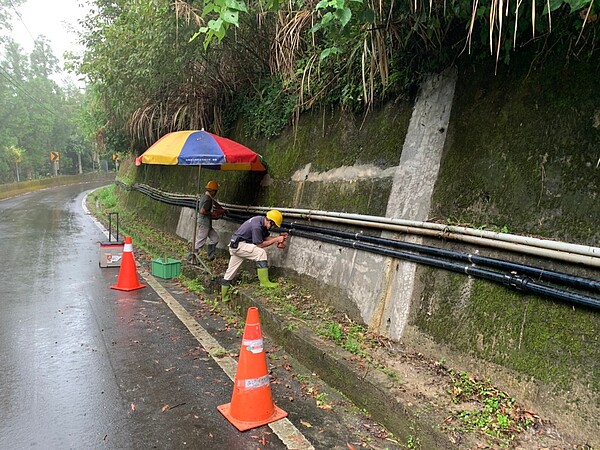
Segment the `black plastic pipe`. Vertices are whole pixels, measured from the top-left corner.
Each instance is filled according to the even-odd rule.
[[[365,251],[443,269],[458,273],[462,273],[502,284],[516,290],[533,293],[572,303],[588,306],[600,310],[600,300],[588,296],[577,294],[536,283],[529,278],[513,274],[505,274],[473,266],[416,254],[381,247],[317,233],[308,233],[297,230],[290,230],[291,235],[327,242],[332,244]]]
[[[293,224],[284,222],[282,229],[289,228],[291,235],[312,239],[361,250],[431,266],[484,279],[502,284],[517,290],[548,296],[562,301],[566,301],[596,308],[600,308],[600,300],[591,297],[562,290],[535,282],[529,278],[511,273],[506,274],[479,268],[472,265],[465,265],[454,262],[381,247],[368,244],[364,244],[345,238],[323,234],[317,232],[309,233],[301,231]],[[233,214],[229,217],[242,222],[247,217]],[[434,250],[442,250],[441,254],[451,255],[455,252],[429,247]],[[373,237],[373,239],[390,243],[398,243],[399,242]],[[329,230],[333,232],[354,237],[355,234]],[[412,249],[419,250],[421,246],[410,244]],[[302,226],[314,230],[320,227]],[[503,261],[495,260],[501,263]]]
[[[187,207],[195,209],[196,205],[196,199],[192,199],[180,198],[178,197],[174,198],[166,196],[159,191],[154,191],[153,189],[149,189],[143,186],[135,185],[134,184],[133,189],[148,196],[149,197],[161,202],[177,206],[183,207]]]
[[[543,280],[549,281],[559,284],[564,284],[574,287],[596,291],[600,291],[600,285],[597,281],[534,267],[491,258],[468,254],[463,252],[444,249],[383,238],[348,232],[292,222],[293,223],[284,222],[284,228],[303,230],[348,239],[366,242],[384,246],[422,253],[494,268],[502,269],[511,272],[517,272],[537,278],[538,281]],[[229,214],[230,217],[239,217],[241,221],[244,215]]]
[[[464,252],[448,250],[429,246],[411,243],[355,233],[346,232],[328,228],[317,227],[294,222],[285,224],[292,229],[296,229],[308,231],[313,231],[324,234],[348,239],[352,239],[389,247],[419,252],[436,256],[463,261],[484,266],[519,272],[530,276],[536,279],[550,281],[575,287],[600,292],[600,282],[580,277],[547,270],[541,268],[519,264],[492,258],[469,254]]]
[[[572,286],[598,290],[600,283],[587,279],[508,262],[464,253],[370,236],[295,223],[283,222],[281,230],[290,229],[290,234],[383,255],[422,264],[493,281],[520,291],[526,291],[554,298],[562,301],[566,301],[600,309],[600,300],[587,296],[565,291],[537,283],[527,277],[520,276],[513,273],[505,274],[476,267],[472,265],[463,265],[453,262],[357,242],[350,239],[362,240],[383,245],[442,256],[508,270],[515,270],[557,282],[568,284]],[[116,180],[115,183],[128,190],[136,190],[158,201],[178,206],[196,208],[196,199],[174,198],[168,197],[157,190],[145,188],[136,184],[130,187]],[[237,222],[243,222],[249,217],[227,212],[225,218]],[[314,231],[314,233],[305,233],[301,229]]]

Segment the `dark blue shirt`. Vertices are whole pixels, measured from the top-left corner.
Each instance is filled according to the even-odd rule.
[[[257,245],[262,243],[270,234],[268,230],[264,225],[265,216],[256,216],[249,219],[241,225],[238,229],[232,236],[231,240],[238,242],[245,242]]]

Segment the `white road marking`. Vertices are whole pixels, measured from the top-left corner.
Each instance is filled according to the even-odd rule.
[[[185,309],[151,274],[144,270],[140,270],[139,273],[149,286],[156,292],[196,339],[228,376],[233,382],[237,371],[237,363],[234,359],[227,355],[226,349],[221,346]],[[286,418],[285,418],[269,424],[268,425],[272,430],[286,446],[289,450],[314,450],[314,447],[300,431]],[[82,201],[82,207],[85,212],[90,218],[103,232],[108,239],[108,232],[101,222],[100,222],[91,215],[86,205],[87,194]]]
[[[201,326],[169,292],[150,274],[140,269],[140,274],[146,282],[163,300],[197,340],[207,351],[213,359],[223,370],[233,382],[237,369],[237,363],[234,359],[227,355],[227,351]],[[299,430],[286,418],[267,424],[286,446],[291,450],[314,450],[313,446]]]

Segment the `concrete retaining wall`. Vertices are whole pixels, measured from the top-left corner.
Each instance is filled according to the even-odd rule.
[[[213,177],[223,185],[218,198],[228,203],[338,211],[419,220],[442,220],[477,228],[507,228],[511,233],[532,235],[597,246],[600,233],[599,179],[600,105],[592,93],[597,74],[592,64],[528,73],[526,65],[517,64],[507,71],[466,67],[429,78],[410,108],[404,103],[388,105],[361,122],[343,113],[326,112],[303,116],[296,134],[292,129],[274,141],[242,141],[260,152],[271,165],[268,175],[260,179],[232,173],[204,173],[202,183]],[[518,293],[486,281],[293,236],[287,250],[269,249],[271,264],[321,292],[321,296],[354,319],[433,358],[444,358],[450,366],[484,375],[499,374],[505,388],[533,407],[541,407],[556,421],[567,420],[580,429],[597,429],[600,406],[600,316],[596,311],[571,306],[545,298]],[[427,238],[426,244],[473,252],[600,280],[597,270]],[[184,238],[192,236],[190,210],[181,213],[177,233]],[[221,250],[237,225],[221,220],[216,225],[222,236]],[[421,242],[419,237],[369,232],[378,235]],[[163,175],[156,177],[146,168],[146,179],[165,179],[166,168],[152,168]],[[196,185],[182,186],[182,192],[193,193]]]

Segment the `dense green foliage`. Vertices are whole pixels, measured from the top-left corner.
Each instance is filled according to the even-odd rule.
[[[82,57],[71,56],[66,65],[87,79],[88,87],[84,99],[75,87],[62,88],[51,79],[57,70],[57,60],[45,40],[40,39],[29,56],[7,36],[2,36],[2,58],[0,62],[0,110],[3,114],[0,132],[0,181],[14,181],[23,173],[29,178],[50,173],[49,151],[60,151],[62,173],[80,171],[117,152],[140,152],[169,130],[204,128],[225,135],[240,118],[248,138],[274,138],[288,125],[296,123],[300,113],[320,107],[341,107],[353,113],[365,114],[384,101],[411,97],[425,73],[436,72],[463,58],[474,62],[496,58],[496,64],[508,64],[524,46],[536,57],[529,63],[544,64],[546,55],[560,53],[566,60],[590,58],[598,46],[599,2],[588,0],[556,0],[538,3],[526,2],[504,7],[498,2],[476,2],[457,0],[450,2],[408,2],[363,0],[279,1],[207,0],[199,7],[196,2],[157,0],[94,0],[80,37],[87,49]],[[21,1],[0,0],[0,22],[9,32],[8,20]]]
[[[263,61],[254,57],[254,52],[260,52],[261,41],[252,42],[252,34],[237,48],[225,48],[207,53],[198,42],[189,42],[197,28],[197,24],[180,15],[171,2],[139,0],[117,2],[97,0],[97,10],[85,22],[85,41],[88,50],[82,60],[77,62],[79,71],[86,75],[98,98],[94,105],[99,111],[94,115],[107,117],[101,141],[109,134],[125,132],[141,149],[153,142],[161,135],[170,130],[206,127],[219,131],[224,120],[222,108],[230,104],[234,93],[266,70]]]
[[[88,50],[82,60],[73,62],[78,71],[87,77],[97,96],[95,106],[106,119],[99,137],[103,143],[111,135],[124,135],[139,152],[169,130],[206,127],[218,133],[227,132],[238,119],[243,119],[248,137],[273,137],[305,111],[321,106],[340,106],[353,112],[367,113],[380,102],[409,96],[426,73],[440,70],[461,59],[471,60],[496,59],[498,64],[509,64],[513,54],[525,46],[538,56],[534,62],[543,64],[546,53],[561,53],[566,58],[590,58],[598,44],[597,35],[599,4],[590,0],[554,0],[550,2],[526,2],[505,6],[496,2],[476,2],[457,0],[450,2],[414,2],[351,0],[336,0],[280,2],[276,1],[208,0],[200,8],[196,2],[156,0],[95,0],[95,9],[86,20],[83,38]]]
[[[58,61],[44,37],[37,38],[30,54],[25,54],[20,46],[7,35],[10,30],[10,17],[21,1],[8,1],[0,0],[0,28],[6,31],[0,38],[0,184],[39,178],[54,173],[73,174],[82,172],[83,167],[91,167],[90,146],[79,131],[75,120],[80,110],[81,92],[74,86],[60,87],[52,78],[58,71]],[[58,152],[60,156],[59,166],[51,166],[50,152]]]

